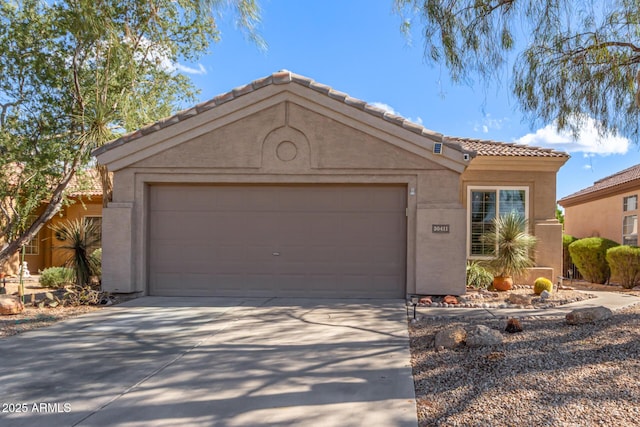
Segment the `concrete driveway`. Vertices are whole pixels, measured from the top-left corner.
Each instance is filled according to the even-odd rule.
[[[0,426],[258,426],[262,425],[413,426],[417,424],[404,300],[333,300],[145,297],[0,341]]]

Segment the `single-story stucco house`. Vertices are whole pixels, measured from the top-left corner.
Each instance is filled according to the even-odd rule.
[[[25,245],[25,260],[30,274],[36,274],[47,268],[57,266],[64,266],[67,260],[71,255],[70,251],[58,247],[66,243],[57,239],[50,227],[68,221],[85,218],[90,221],[101,223],[103,201],[100,180],[97,171],[89,169],[82,172],[80,177],[74,177],[69,184],[67,191],[68,203],[50,220],[44,225],[34,238]],[[21,262],[21,253],[17,252],[5,263],[0,270],[10,276],[18,276]],[[43,203],[34,214],[33,219],[45,209],[46,203]]]
[[[98,161],[115,174],[113,200],[103,212],[103,288],[109,292],[145,295],[226,296],[273,296],[401,298],[411,294],[464,294],[466,260],[487,255],[478,237],[496,212],[519,211],[527,216],[539,241],[533,275],[560,275],[562,260],[561,226],[555,219],[556,172],[568,159],[568,154],[546,149],[487,141],[447,137],[302,76],[281,70],[113,141],[95,151]]]
[[[565,209],[565,233],[578,238],[593,237],[603,237],[625,245],[638,246],[638,194],[640,194],[640,165],[636,165],[599,180],[591,186],[565,197],[557,202]]]

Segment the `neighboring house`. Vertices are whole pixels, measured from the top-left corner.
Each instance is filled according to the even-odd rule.
[[[558,201],[565,211],[565,233],[578,238],[593,237],[603,237],[627,245],[638,246],[638,197],[640,193],[640,165],[639,164],[597,181],[591,186],[565,197]]]
[[[54,237],[53,231],[49,228],[51,225],[80,218],[86,218],[101,224],[102,214],[102,191],[99,177],[95,171],[87,171],[80,179],[74,178],[69,185],[67,192],[70,204],[62,208],[60,212],[49,221],[25,247],[25,259],[30,273],[35,274],[46,268],[54,266],[63,266],[69,255],[68,251],[55,247],[65,244]],[[20,254],[16,254],[3,266],[3,271],[10,275],[17,275],[19,271],[20,259]],[[44,206],[37,212],[39,215]]]
[[[306,78],[283,70],[117,139],[93,152],[114,174],[114,199],[103,213],[103,287],[106,291],[144,295],[357,297],[400,298],[410,294],[464,294],[466,259],[488,255],[477,237],[488,226],[492,212],[519,211],[529,218],[539,242],[536,274],[559,275],[562,259],[561,226],[555,219],[555,174],[568,158],[566,153],[511,144],[447,137]]]

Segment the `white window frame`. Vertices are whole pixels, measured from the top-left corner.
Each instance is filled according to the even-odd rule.
[[[622,230],[622,243],[626,245],[625,238],[631,238],[635,237],[636,243],[636,244],[632,246],[638,246],[638,215],[636,214],[633,214],[629,215],[624,215],[623,217]],[[635,217],[635,233],[626,233],[625,226],[625,220],[628,218],[632,218]]]
[[[480,260],[487,260],[493,258],[485,255],[471,255],[471,239],[472,241],[471,230],[472,198],[471,196],[473,191],[496,191],[496,212],[499,212],[499,198],[500,200],[499,192],[503,190],[508,190],[525,191],[525,219],[529,219],[530,202],[529,191],[529,186],[502,186],[480,185],[474,185],[472,186],[467,186],[467,200],[466,225],[467,229],[466,250],[467,259]]]
[[[99,218],[101,219],[100,236],[100,244],[99,246],[101,249],[102,245],[102,215],[84,215],[83,218],[86,219],[95,218]]]
[[[637,210],[638,208],[638,196],[636,195],[629,195],[631,196],[627,196],[623,197],[623,212],[632,212]],[[634,209],[630,209],[629,207],[628,200],[630,200],[631,199],[635,199],[635,205]]]
[[[39,256],[40,240],[40,231],[38,231],[32,239],[24,245],[25,251],[25,256],[29,255],[30,256]],[[29,226],[35,222],[38,217],[35,215],[29,215],[27,218]]]

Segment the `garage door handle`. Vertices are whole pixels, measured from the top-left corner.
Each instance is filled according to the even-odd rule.
[[[273,252],[272,255],[275,256],[280,256],[280,252]]]

